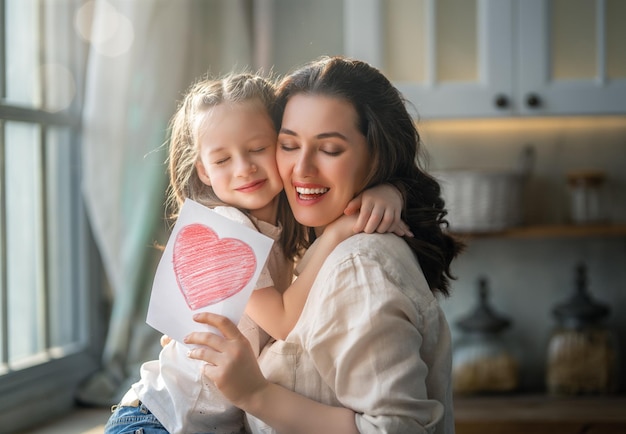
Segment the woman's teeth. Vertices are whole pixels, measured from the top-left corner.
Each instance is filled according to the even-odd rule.
[[[330,189],[326,188],[308,188],[296,187],[295,189],[298,194],[299,194],[301,198],[305,199],[307,198],[302,196],[307,196],[320,195],[325,193]]]

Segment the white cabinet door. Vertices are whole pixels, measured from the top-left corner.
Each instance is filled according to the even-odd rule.
[[[626,0],[344,0],[345,40],[345,54],[368,61],[382,70],[415,107],[419,118],[447,118],[595,114],[626,114]]]
[[[380,69],[396,85],[415,108],[420,118],[471,117],[476,116],[510,116],[512,112],[513,72],[513,0],[345,0],[345,50],[346,54],[369,62]]]
[[[516,68],[519,72],[516,106],[523,115],[626,114],[626,4],[623,0],[519,0],[519,63]]]

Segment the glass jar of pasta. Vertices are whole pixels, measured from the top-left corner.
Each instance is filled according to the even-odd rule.
[[[602,322],[610,313],[609,307],[594,300],[588,292],[587,283],[587,270],[585,264],[579,264],[576,268],[576,277],[575,288],[570,298],[552,309],[558,323],[550,338],[547,351],[547,365],[546,378],[548,393],[557,395],[609,394],[617,389],[617,338]]]
[[[518,388],[519,382],[519,352],[514,347],[511,340],[505,338],[504,331],[511,326],[511,320],[495,312],[490,304],[486,278],[480,278],[478,284],[478,298],[476,307],[471,312],[456,323],[462,334],[455,342],[453,353],[453,386],[455,394],[481,394],[511,392]]]

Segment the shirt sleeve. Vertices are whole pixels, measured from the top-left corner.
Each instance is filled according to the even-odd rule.
[[[249,228],[258,232],[259,230],[245,214],[236,208],[224,206],[219,206],[212,209],[216,213],[233,221],[241,224]],[[266,263],[263,267],[254,288],[255,290],[257,289],[275,286]]]
[[[309,318],[317,318],[309,328],[308,341],[304,343],[324,381],[334,390],[341,404],[356,411],[356,425],[361,433],[420,433],[433,432],[444,413],[443,403],[428,398],[426,379],[430,371],[419,353],[423,342],[421,330],[422,318],[414,302],[399,289],[396,279],[378,262],[366,256],[353,255],[333,267],[316,286],[320,291],[309,296],[313,311]]]

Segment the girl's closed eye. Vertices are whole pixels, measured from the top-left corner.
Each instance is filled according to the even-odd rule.
[[[222,165],[229,161],[230,159],[230,157],[222,157],[224,158],[220,158],[214,161],[213,164],[218,165]]]

